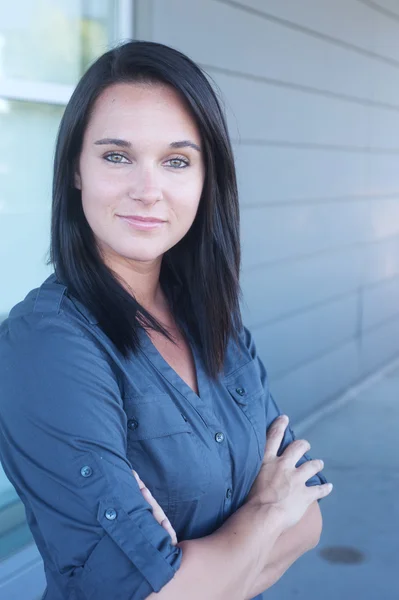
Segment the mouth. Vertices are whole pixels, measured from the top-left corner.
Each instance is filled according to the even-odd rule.
[[[116,215],[128,224],[136,229],[143,230],[148,230],[155,229],[159,228],[167,222],[161,219],[150,217],[145,217],[134,215]]]

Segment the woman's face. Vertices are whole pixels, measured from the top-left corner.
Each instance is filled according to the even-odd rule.
[[[158,262],[164,253],[181,240],[191,227],[197,212],[204,180],[204,168],[199,131],[192,117],[177,93],[173,88],[160,84],[123,83],[114,85],[106,89],[97,100],[84,135],[82,150],[74,184],[81,190],[83,210],[104,259],[111,267],[119,262],[149,263]]]

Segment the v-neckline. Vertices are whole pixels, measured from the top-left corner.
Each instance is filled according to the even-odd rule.
[[[198,405],[203,403],[204,394],[207,384],[202,362],[193,339],[188,331],[184,327],[184,332],[186,336],[186,341],[190,348],[192,353],[196,375],[198,394],[190,387],[167,361],[160,352],[144,329],[140,327],[139,335],[142,351],[157,371],[179,392],[185,397]]]

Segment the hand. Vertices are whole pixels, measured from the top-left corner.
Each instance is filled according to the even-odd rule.
[[[282,514],[284,525],[288,528],[294,526],[302,518],[306,511],[313,502],[328,495],[332,490],[332,484],[323,484],[309,487],[305,485],[307,480],[323,469],[324,463],[320,460],[307,461],[297,468],[296,464],[310,448],[309,442],[305,440],[297,440],[288,445],[280,457],[277,454],[283,439],[285,431],[288,425],[288,417],[280,416],[271,425],[268,432],[265,452],[260,471],[245,501],[271,508],[275,508]]]
[[[138,475],[136,471],[133,470],[132,472],[139,486],[143,496],[150,505],[152,509],[153,515],[157,521],[169,534],[172,540],[172,545],[177,545],[177,535],[170,522],[167,518],[165,513],[153,496],[150,491],[145,485]]]

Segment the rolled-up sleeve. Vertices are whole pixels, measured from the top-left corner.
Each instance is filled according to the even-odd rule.
[[[138,600],[158,591],[173,578],[181,563],[181,549],[172,545],[170,536],[156,521],[131,472],[132,467],[126,456],[126,420],[116,367],[98,342],[61,314],[51,316],[20,319],[2,330],[0,341],[0,449],[3,468],[36,521],[40,539],[39,547],[47,556],[63,590],[73,590],[77,598],[99,600]]]
[[[266,428],[268,428],[277,417],[283,414],[274,399],[270,391],[268,378],[266,369],[262,361],[258,355],[254,338],[248,329],[244,327],[243,332],[246,346],[250,353],[252,359],[256,362],[263,387],[266,393],[265,412],[266,410]],[[296,438],[292,428],[288,425],[280,448],[278,454],[281,455],[290,443],[291,444]],[[318,473],[306,482],[306,486],[318,485],[327,483],[327,480],[322,473]],[[312,459],[308,454],[305,454],[299,461],[296,466],[298,467],[305,462]]]

